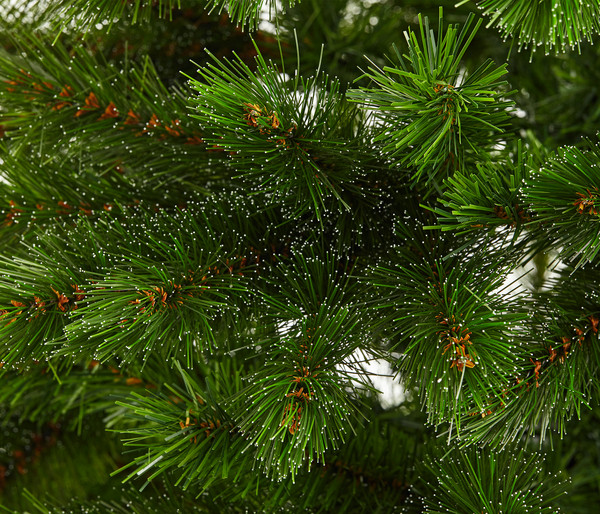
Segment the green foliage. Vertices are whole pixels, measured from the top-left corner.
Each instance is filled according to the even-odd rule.
[[[373,111],[381,127],[374,141],[381,142],[384,151],[395,164],[414,170],[411,178],[418,181],[423,176],[426,185],[439,190],[442,179],[456,170],[464,170],[467,163],[475,158],[484,161],[494,143],[507,126],[509,119],[507,110],[512,104],[504,99],[506,92],[500,89],[507,84],[499,79],[506,73],[505,66],[496,68],[489,59],[471,73],[460,69],[461,60],[482,21],[470,30],[473,18],[469,17],[459,33],[458,26],[448,26],[444,35],[442,12],[440,7],[438,37],[429,27],[429,19],[420,20],[420,40],[412,30],[405,34],[410,54],[403,56],[395,46],[395,61],[393,66],[371,67],[365,76],[376,84],[378,88],[364,88],[348,93],[351,99],[361,102],[365,109]]]
[[[203,388],[194,377],[186,372],[176,363],[183,379],[184,388],[168,385],[165,392],[146,394],[131,393],[126,402],[118,403],[130,410],[134,420],[142,421],[124,432],[129,435],[124,441],[126,446],[143,448],[143,454],[132,461],[125,469],[134,465],[138,467],[126,479],[142,475],[149,470],[144,488],[157,476],[171,468],[177,469],[177,485],[181,484],[185,491],[191,483],[198,484],[204,489],[217,479],[240,479],[240,473],[246,480],[251,479],[253,461],[250,454],[243,454],[247,441],[238,433],[230,416],[219,407],[219,402],[241,388],[240,376],[234,365],[218,369],[227,375],[227,381],[211,376],[205,378],[206,384]]]
[[[379,50],[388,48],[396,41],[399,28],[400,10],[392,1],[373,2],[366,0],[359,0],[351,2],[344,0],[333,0],[325,2],[317,0],[302,0],[277,20],[279,29],[284,39],[297,41],[298,49],[302,59],[300,63],[295,62],[296,56],[292,49],[283,47],[284,58],[293,66],[300,66],[300,76],[309,76],[318,68],[328,75],[339,79],[342,92],[349,88],[356,78],[358,68],[363,66],[366,58],[383,66],[384,60]]]
[[[89,514],[101,514],[108,511],[120,514],[142,514],[157,508],[165,514],[176,514],[182,512],[206,512],[211,508],[217,508],[214,502],[206,501],[200,501],[191,494],[186,495],[169,483],[162,483],[154,487],[152,491],[139,492],[133,485],[127,486],[120,485],[113,479],[111,484],[98,489],[95,497],[87,499],[77,498],[65,503],[55,496],[42,498],[37,497],[28,490],[24,493],[26,500],[25,505],[29,508],[36,508],[35,512],[39,512],[43,514],[78,514],[83,511]]]
[[[530,77],[535,80],[522,84],[530,98],[523,107],[530,111],[534,109],[536,113],[536,132],[547,150],[554,150],[557,146],[568,145],[579,146],[587,139],[596,140],[599,113],[597,100],[599,67],[595,66],[599,47],[586,45],[581,48],[580,53],[573,50],[565,54],[544,56],[537,66],[538,70]],[[519,76],[522,65],[513,71]],[[551,73],[546,72],[550,69]]]
[[[366,421],[359,388],[369,388],[368,379],[364,376],[363,363],[375,349],[361,350],[365,337],[359,329],[360,311],[354,298],[361,296],[358,286],[351,283],[343,273],[344,262],[324,254],[326,259],[310,253],[305,257],[298,255],[291,263],[283,262],[269,279],[278,291],[265,299],[269,306],[266,313],[275,323],[274,338],[261,342],[261,347],[266,347],[266,361],[259,371],[249,377],[252,384],[232,400],[232,407],[238,412],[247,411],[238,419],[238,426],[248,439],[248,445],[256,446],[256,457],[267,470],[278,476],[294,475],[299,466],[309,467],[323,462],[326,450],[336,450],[352,436],[356,425]]]
[[[597,270],[589,265],[578,269],[567,267],[553,272],[554,277],[547,281],[548,288],[537,292],[532,300],[530,320],[523,324],[519,337],[523,360],[515,362],[520,366],[518,373],[508,376],[511,386],[490,402],[485,416],[465,419],[463,423],[463,437],[500,444],[505,446],[529,433],[534,433],[543,441],[555,432],[564,437],[567,422],[574,414],[579,419],[586,408],[594,408],[593,398],[598,395],[598,384],[595,378],[599,370],[598,337],[597,327],[600,316],[600,298],[595,290],[584,290],[597,278]]]
[[[554,512],[553,501],[559,494],[560,483],[553,477],[547,478],[540,463],[541,455],[521,449],[515,452],[507,452],[499,453],[488,450],[454,448],[441,459],[426,459],[425,464],[427,471],[422,476],[428,492],[425,511],[429,514],[476,512],[505,512],[525,514],[535,512],[549,513]]]
[[[138,21],[148,21],[152,15],[163,17],[168,17],[176,7],[181,7],[181,0],[159,0],[155,3],[151,0],[94,0],[83,2],[76,0],[68,0],[57,4],[45,15],[50,15],[50,20],[54,19],[57,27],[63,30],[67,27],[65,20],[69,20],[79,30],[88,30],[94,25],[98,24],[105,25],[107,30],[112,26],[112,21],[126,16],[131,18],[134,24]]]
[[[564,52],[566,47],[579,47],[583,40],[591,41],[594,35],[600,33],[600,25],[597,17],[600,12],[600,3],[596,0],[585,2],[570,0],[547,1],[529,0],[475,0],[476,5],[481,9],[483,14],[490,17],[489,26],[495,26],[501,30],[505,38],[515,37],[520,49],[531,47],[533,52],[537,46],[543,46],[547,52],[557,46],[558,51]],[[464,0],[460,3],[465,3],[469,0]]]
[[[212,9],[216,9],[220,12],[225,8],[234,23],[241,25],[243,27],[247,25],[251,30],[257,28],[261,18],[261,13],[266,4],[270,19],[273,15],[274,11],[277,16],[277,2],[274,0],[207,0],[208,6]],[[289,6],[293,6],[298,0],[282,0],[281,3],[284,9]]]
[[[462,172],[458,171],[446,180],[444,193],[439,200],[446,209],[434,208],[439,226],[443,231],[454,230],[459,234],[472,234],[474,239],[478,237],[483,229],[492,236],[500,228],[513,228],[512,235],[513,239],[518,238],[527,222],[531,221],[531,215],[527,210],[523,192],[524,182],[531,172],[531,166],[527,154],[519,147],[516,155],[510,156],[508,162],[488,163],[477,163],[477,172],[468,171]]]
[[[55,252],[48,254],[32,247],[30,251],[35,260],[16,259],[6,264],[2,294],[3,316],[8,322],[2,329],[4,336],[19,342],[8,347],[2,353],[3,360],[11,363],[22,359],[25,352],[33,352],[33,358],[42,356],[34,349],[45,345],[50,347],[65,343],[61,337],[65,324],[66,347],[60,350],[62,354],[77,353],[103,360],[117,353],[129,362],[137,355],[163,347],[166,359],[181,352],[190,363],[196,348],[211,347],[214,342],[212,333],[216,318],[231,310],[230,296],[245,293],[243,257],[223,248],[216,235],[185,213],[173,215],[142,216],[132,220],[136,228],[130,230],[128,225],[106,215],[93,226],[83,221],[79,231],[70,231],[71,245],[70,266],[65,266],[64,248],[54,248]],[[82,266],[89,257],[95,257],[87,273]],[[54,266],[57,272],[50,277],[45,273]],[[38,245],[49,248],[43,241],[49,235],[44,235]],[[93,247],[91,255],[85,252],[89,246]],[[103,243],[103,234],[109,234],[108,240]],[[25,277],[22,272],[23,268],[29,270]]]
[[[427,410],[430,422],[436,425],[449,421],[457,424],[457,436],[459,436],[460,419],[486,413],[490,398],[499,398],[501,392],[509,387],[509,376],[519,372],[519,347],[515,340],[517,332],[509,332],[509,327],[518,324],[523,317],[515,312],[515,299],[501,296],[495,291],[502,290],[503,271],[479,259],[474,271],[460,266],[459,259],[445,261],[435,260],[422,264],[413,264],[394,269],[382,266],[374,270],[376,284],[394,291],[388,301],[393,305],[395,316],[393,328],[402,344],[402,356],[399,367],[403,382],[410,388],[423,383],[429,384],[420,393],[422,403]],[[379,309],[388,307],[388,302],[374,305]]]
[[[25,422],[18,422],[16,418],[3,418],[3,425],[8,436],[3,436],[3,451],[0,457],[0,468],[4,480],[13,485],[2,492],[2,503],[0,511],[17,513],[32,512],[30,503],[22,492],[29,490],[39,490],[54,498],[56,503],[64,505],[76,499],[80,502],[85,498],[89,490],[97,489],[101,491],[108,481],[109,473],[117,467],[122,447],[117,437],[103,430],[101,418],[97,416],[90,416],[85,423],[85,436],[75,434],[59,423],[46,423],[40,426]]]
[[[145,381],[138,379],[139,369],[132,369],[122,375],[115,366],[119,363],[115,360],[107,365],[101,365],[98,361],[89,360],[78,363],[62,358],[54,358],[43,362],[35,362],[29,366],[4,365],[0,375],[3,385],[0,399],[5,409],[7,419],[13,417],[40,425],[48,421],[52,423],[61,422],[67,430],[75,430],[81,435],[88,418],[99,413],[106,416],[107,425],[109,417],[118,417],[120,408],[115,406],[115,399],[127,395],[133,387],[142,387]],[[154,360],[144,366],[144,376],[149,383],[162,381],[166,378]],[[48,383],[48,376],[53,377],[53,381]],[[171,377],[167,369],[167,378]]]
[[[599,494],[596,408],[599,391],[598,154],[596,145],[597,52],[583,45],[581,56],[517,52],[530,35],[550,47],[573,46],[596,31],[592,4],[561,25],[526,13],[551,4],[505,3],[505,30],[515,30],[515,42],[506,44],[464,5],[457,9],[450,0],[219,1],[136,2],[53,0],[46,3],[21,1],[0,8],[0,399],[0,501],[3,511],[74,512],[492,512],[588,512]],[[402,394],[390,399],[377,390],[402,384]],[[555,12],[573,10],[572,4],[554,2]],[[404,30],[408,46],[397,46]]]
[[[187,107],[182,90],[166,90],[149,60],[139,66],[126,61],[111,65],[82,44],[72,50],[59,43],[50,47],[51,39],[16,32],[9,42],[19,56],[3,50],[0,65],[3,114],[2,118],[3,130],[11,139],[0,150],[6,169],[1,187],[6,199],[4,214],[11,217],[0,231],[24,230],[35,219],[37,224],[53,219],[57,214],[64,217],[93,216],[116,207],[116,202],[131,205],[143,200],[162,205],[185,202],[184,196],[190,191],[206,191],[205,182],[219,178],[217,159],[207,152],[199,133],[185,122]],[[189,158],[195,161],[190,167]]]
[[[191,79],[190,87],[198,92],[193,101],[197,114],[193,115],[206,133],[205,140],[229,152],[232,166],[248,188],[255,188],[269,201],[292,203],[295,218],[311,208],[320,219],[322,211],[332,208],[351,209],[343,197],[348,191],[357,197],[364,195],[360,185],[369,169],[354,166],[357,153],[366,140],[364,119],[359,116],[356,109],[345,102],[339,92],[339,82],[320,76],[319,72],[309,79],[302,78],[296,73],[292,80],[272,63],[267,63],[259,52],[256,73],[238,58],[233,61],[219,60],[213,56],[214,63],[198,70],[202,79]]]
[[[600,246],[600,197],[598,175],[598,167],[600,160],[600,147],[589,142],[587,151],[569,147],[563,147],[540,168],[539,172],[533,174],[524,188],[524,197],[530,202],[532,210],[537,214],[535,221],[540,224],[547,233],[552,245],[561,247],[561,254],[564,259],[579,258],[578,262],[594,261],[597,257]]]

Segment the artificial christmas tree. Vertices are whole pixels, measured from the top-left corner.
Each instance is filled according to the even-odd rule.
[[[419,2],[395,0],[270,1],[18,0],[2,8],[0,71],[0,187],[2,191],[0,285],[0,503],[7,512],[557,512],[593,512],[600,499],[597,408],[600,306],[598,259],[600,228],[597,62],[598,2]],[[381,396],[382,375],[403,386],[401,396]]]

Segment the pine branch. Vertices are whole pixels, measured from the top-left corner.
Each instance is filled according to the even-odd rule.
[[[72,50],[57,42],[53,47],[46,38],[17,33],[12,42],[20,52],[19,57],[5,52],[0,62],[0,74],[4,79],[0,91],[3,106],[2,123],[10,153],[32,152],[31,145],[42,163],[52,162],[78,170],[91,168],[104,175],[119,174],[121,182],[130,182],[132,188],[162,188],[161,195],[173,188],[175,195],[180,195],[182,189],[206,191],[201,185],[220,176],[214,153],[208,153],[196,124],[188,122],[186,92],[179,90],[168,91],[159,79],[156,71],[148,60],[139,66],[128,63],[108,64],[101,57],[93,55],[81,44]]]
[[[380,308],[393,303],[395,314],[394,327],[402,342],[403,352],[402,360],[398,364],[403,382],[410,387],[421,385],[420,393],[422,404],[427,410],[430,422],[436,425],[448,421],[456,425],[456,437],[460,436],[460,419],[473,413],[485,412],[489,398],[496,398],[508,385],[507,373],[513,371],[521,351],[516,341],[517,334],[515,328],[524,317],[515,311],[514,299],[503,298],[494,291],[503,289],[504,271],[479,260],[477,267],[461,267],[457,259],[410,265],[397,268],[380,267],[374,270],[373,284],[393,289],[392,297],[386,298],[384,291],[376,305]]]
[[[441,459],[429,457],[425,462],[425,466],[429,472],[422,475],[425,489],[426,514],[475,512],[490,513],[501,511],[516,513],[527,513],[538,512],[545,513],[558,512],[553,503],[560,494],[561,483],[554,477],[545,476],[540,456],[523,449],[513,452],[499,453],[487,450],[455,448]]]
[[[366,135],[365,120],[356,109],[345,102],[339,92],[339,82],[317,74],[308,80],[297,75],[292,79],[259,53],[256,60],[258,71],[254,72],[238,58],[232,61],[220,60],[213,56],[214,63],[198,70],[203,80],[191,79],[190,86],[199,93],[192,101],[205,134],[205,140],[229,151],[232,166],[248,187],[260,189],[268,201],[282,201],[293,204],[295,218],[310,210],[320,219],[324,211],[333,208],[341,210],[350,208],[344,197],[349,193],[357,200],[366,195],[360,184],[369,172],[374,171],[366,166],[373,157],[360,148],[365,145]]]
[[[218,372],[227,372],[221,377],[217,374],[204,377],[205,387],[199,383],[199,378],[185,371],[176,363],[183,380],[183,386],[167,386],[169,391],[143,395],[132,393],[128,399],[117,404],[129,409],[134,420],[139,420],[134,428],[123,430],[128,436],[124,445],[143,448],[143,453],[124,468],[137,467],[124,480],[129,480],[150,471],[144,487],[159,475],[169,470],[177,471],[176,485],[181,485],[185,491],[192,484],[199,484],[201,490],[208,488],[214,481],[224,478],[249,480],[257,485],[260,477],[253,473],[254,461],[251,454],[244,452],[246,442],[229,414],[220,407],[224,399],[242,388],[240,370],[232,360],[217,366]]]
[[[344,271],[346,263],[332,256],[323,261],[310,251],[307,256],[298,255],[289,263],[282,263],[270,279],[275,289],[266,299],[269,308],[267,314],[272,318],[278,333],[275,337],[265,341],[267,362],[252,379],[252,384],[234,399],[232,405],[240,414],[240,427],[247,434],[261,459],[266,458],[265,468],[276,476],[294,475],[307,462],[309,469],[314,459],[321,462],[326,448],[336,448],[364,415],[360,411],[357,387],[369,387],[361,373],[361,357],[355,351],[360,347],[362,337],[358,328],[359,312],[353,302],[357,285],[350,282]],[[276,460],[272,460],[269,455],[282,455]],[[248,400],[253,405],[247,409]]]
[[[156,2],[149,0],[92,0],[88,1],[74,0],[61,0],[50,6],[50,10],[46,12],[47,20],[53,22],[54,30],[62,31],[66,29],[81,31],[85,32],[98,23],[104,25],[109,31],[115,19],[130,17],[134,23],[139,21],[148,22],[153,14],[159,17],[171,17],[173,9],[181,7],[181,0],[160,0]]]
[[[417,464],[421,458],[429,440],[419,420],[415,423],[420,429],[410,430],[393,424],[394,419],[406,421],[406,417],[398,412],[398,410],[373,415],[369,423],[356,429],[356,435],[337,451],[329,451],[321,468],[317,465],[314,473],[300,473],[297,479],[298,495],[291,497],[300,512],[318,504],[321,512],[359,512],[367,510],[371,512],[385,512],[392,505],[401,505],[405,512],[422,512],[422,500],[419,496],[418,489]]]
[[[259,371],[248,378],[253,383],[232,399],[231,406],[237,413],[239,427],[267,471],[276,477],[294,476],[301,469],[322,461],[327,448],[337,450],[354,432],[354,427],[366,420],[359,390],[371,387],[363,371],[362,361],[373,357],[377,350],[362,347],[363,337],[359,329],[360,313],[353,300],[359,289],[337,265],[346,265],[329,254],[324,261],[311,252],[306,256],[298,255],[273,273],[269,280],[280,290],[265,298],[269,307],[267,314],[276,322],[277,332],[275,337],[260,343],[265,349],[266,362]]]
[[[42,227],[49,227],[55,225],[75,225],[80,218],[99,218],[104,212],[122,213],[122,205],[132,208],[139,203],[140,190],[121,174],[109,168],[103,172],[92,168],[72,168],[72,163],[61,161],[60,157],[48,162],[43,162],[42,156],[35,160],[35,155],[22,150],[13,155],[5,148],[0,146],[0,154],[2,161],[0,169],[4,181],[0,183],[0,191],[5,200],[4,204],[0,207],[0,237],[7,241],[16,240],[21,235],[35,239],[35,232]],[[156,202],[167,200],[164,195],[144,191],[144,198],[155,198]],[[14,244],[13,249],[17,251],[19,244]],[[25,251],[23,257],[27,256],[29,251]]]
[[[109,483],[93,491],[89,498],[76,498],[66,503],[55,496],[47,495],[41,498],[29,490],[25,490],[23,504],[28,508],[35,508],[40,514],[79,514],[83,508],[88,514],[102,514],[108,511],[117,514],[142,514],[154,511],[158,508],[164,514],[178,514],[182,512],[192,512],[205,513],[211,510],[235,513],[227,504],[206,497],[198,498],[194,493],[184,492],[170,481],[166,480],[155,480],[149,489],[141,492],[132,484],[121,485],[113,478]],[[259,502],[254,502],[258,508]],[[15,510],[12,514],[19,514]]]
[[[500,1],[482,0],[476,0],[477,7],[482,10],[483,14],[491,18],[487,25],[497,27],[502,33],[505,38],[515,36],[520,49],[531,47],[532,53],[538,46],[543,46],[546,52],[555,48],[558,52],[563,52],[570,47],[579,49],[581,41],[592,41],[593,36],[600,32],[599,16],[600,12],[600,3],[596,0],[584,3],[572,0],[563,0],[548,2],[540,2],[536,0],[504,0]],[[463,0],[458,5],[465,4],[469,0]]]
[[[34,361],[31,365],[21,366],[4,364],[0,373],[3,386],[0,395],[0,403],[4,406],[7,419],[15,416],[22,422],[34,422],[39,426],[46,422],[59,423],[70,429],[76,429],[78,434],[82,433],[83,428],[89,418],[99,413],[103,415],[109,427],[123,417],[122,409],[115,405],[115,399],[126,396],[132,389],[146,388],[155,390],[158,384],[173,378],[170,368],[163,368],[155,360],[151,360],[143,366],[143,373],[139,368],[119,369],[119,359],[114,359],[108,364],[101,364],[93,359],[76,364],[72,359],[55,358],[44,361]]]
[[[552,245],[560,247],[561,257],[566,260],[577,259],[578,265],[596,260],[600,246],[600,180],[597,169],[600,163],[600,147],[589,142],[586,151],[571,147],[560,148],[555,156],[550,158],[541,168],[538,173],[529,178],[524,189],[525,199],[531,203],[531,208],[536,214],[536,222],[546,230]]]
[[[421,179],[429,189],[440,189],[442,180],[457,170],[464,170],[469,159],[483,161],[489,160],[489,151],[499,136],[503,135],[510,119],[507,111],[513,104],[506,100],[507,92],[501,91],[507,83],[499,80],[505,73],[505,66],[495,68],[489,59],[470,74],[459,69],[462,58],[479,27],[480,22],[471,30],[473,17],[469,17],[460,31],[457,26],[448,26],[444,35],[442,11],[440,7],[438,37],[429,27],[429,20],[419,18],[421,37],[409,30],[405,35],[410,55],[402,55],[394,45],[395,63],[382,69],[374,65],[361,78],[371,79],[377,87],[353,90],[348,93],[350,99],[361,103],[363,108],[374,112],[380,126],[374,141],[382,144],[382,151],[386,153],[395,165],[406,166],[411,169],[411,179],[417,181]]]
[[[532,166],[531,157],[519,148],[515,161],[497,163],[477,163],[477,173],[457,171],[446,180],[444,194],[439,200],[445,209],[437,208],[430,209],[438,216],[438,224],[429,228],[440,228],[444,231],[456,230],[457,235],[470,234],[478,238],[484,232],[492,237],[501,235],[497,228],[510,228],[513,241],[517,240],[533,214],[527,210],[523,190],[523,182],[530,176]]]
[[[530,438],[537,437],[542,442],[555,431],[563,438],[567,421],[575,414],[580,419],[583,408],[593,408],[592,399],[598,395],[597,375],[600,363],[598,351],[598,321],[600,317],[600,299],[596,291],[581,293],[581,289],[598,275],[597,269],[565,269],[557,273],[557,278],[549,281],[549,290],[538,293],[530,307],[532,313],[531,320],[521,328],[521,358],[526,361],[518,362],[520,370],[511,377],[511,386],[489,404],[481,416],[463,420],[463,434],[470,440],[477,440],[505,445],[524,436]]]
[[[276,0],[206,0],[211,11],[216,10],[220,13],[225,7],[233,22],[239,25],[243,28],[247,26],[251,30],[256,30],[261,20],[261,15],[264,10],[266,4],[268,8],[269,19],[276,18],[278,13],[277,4]],[[285,0],[281,2],[284,11],[287,7],[293,7],[295,3],[301,0]]]
[[[181,212],[173,216],[162,213],[155,217],[141,215],[122,224],[108,217],[93,224],[81,223],[79,231],[69,231],[71,250],[65,253],[51,243],[31,248],[30,253],[37,258],[6,260],[1,288],[3,316],[8,322],[0,330],[3,334],[3,360],[13,362],[48,352],[52,346],[65,344],[63,331],[67,324],[66,335],[69,342],[60,352],[70,356],[75,348],[103,361],[116,354],[130,361],[141,352],[146,353],[153,348],[162,347],[167,356],[181,351],[188,361],[198,348],[210,347],[214,342],[212,323],[226,311],[232,313],[234,309],[228,298],[239,295],[241,305],[247,288],[243,285],[245,268],[249,258],[225,251],[209,226],[202,226],[189,214]],[[47,254],[42,248],[49,249],[53,247],[58,251]],[[14,337],[17,344],[7,344]],[[52,240],[54,235],[46,235],[47,240]]]

